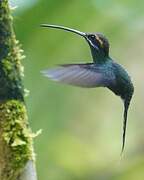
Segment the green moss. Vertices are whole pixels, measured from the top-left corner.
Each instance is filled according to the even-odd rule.
[[[32,148],[32,144],[33,134],[29,128],[28,129],[28,124],[27,119],[25,106],[22,102],[15,100],[11,100],[0,104],[0,126],[2,130],[1,135],[3,138],[2,140],[6,145],[10,152],[10,153],[7,160],[9,161],[9,165],[15,172],[18,168],[19,169],[23,168],[28,160],[34,160],[34,156]]]
[[[5,180],[15,180],[18,178],[26,164],[30,160],[34,160],[34,154],[32,145],[33,139],[37,134],[33,134],[30,129],[28,123],[27,114],[24,102],[24,88],[22,82],[23,70],[23,66],[21,65],[21,61],[24,57],[23,52],[19,43],[16,39],[13,29],[12,24],[12,17],[10,13],[10,10],[8,6],[8,0],[2,0],[0,3],[0,179]]]
[[[12,25],[12,18],[8,5],[8,0],[4,0],[0,2],[0,70],[1,74],[0,79],[0,86],[2,83],[3,87],[2,88],[0,87],[0,100],[13,99],[21,99],[23,102],[23,96],[24,90],[21,78],[23,75],[23,66],[21,65],[21,61],[24,57],[23,53],[22,55],[23,50],[21,50],[21,46],[20,46],[18,41],[15,36]]]

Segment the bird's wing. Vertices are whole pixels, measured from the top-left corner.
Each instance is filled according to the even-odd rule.
[[[108,70],[106,75],[105,71],[105,69],[100,66],[97,65],[92,63],[89,63],[85,64],[77,64],[61,65],[55,68],[50,69],[42,71],[43,74],[53,80],[58,81],[63,83],[72,85],[76,86],[89,88],[103,86],[108,86],[109,82],[114,80],[114,78],[110,73],[109,75]]]

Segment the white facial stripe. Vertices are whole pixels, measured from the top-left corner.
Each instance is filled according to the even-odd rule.
[[[90,41],[89,41],[92,46],[98,50],[99,48]]]

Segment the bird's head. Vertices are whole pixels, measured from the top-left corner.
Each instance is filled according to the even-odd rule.
[[[96,54],[96,52],[100,54],[105,57],[108,57],[109,53],[109,43],[107,39],[104,35],[100,33],[84,33],[86,34],[85,37],[85,38],[89,44],[93,54],[93,50]]]
[[[98,58],[103,59],[108,57],[109,55],[109,43],[107,39],[103,34],[99,33],[87,33],[83,32],[73,29],[57,25],[42,24],[41,26],[43,27],[54,28],[61,29],[67,31],[72,32],[81,36],[85,38],[89,45],[90,46],[94,62],[95,60],[96,62]]]

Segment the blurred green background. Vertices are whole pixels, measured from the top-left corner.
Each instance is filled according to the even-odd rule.
[[[144,98],[144,87],[143,83],[144,69],[144,4],[144,0],[74,0],[70,1],[66,0],[23,0],[19,1],[11,0],[11,6],[19,5],[13,13],[14,17],[14,26],[17,36],[20,41],[25,52],[26,57],[23,61],[25,72],[24,85],[30,90],[30,94],[26,99],[30,123],[33,131],[43,130],[42,134],[37,137],[35,141],[35,149],[37,156],[37,164],[38,176],[40,180],[144,180],[144,114],[143,110]],[[122,160],[120,162],[120,155],[122,140],[122,132],[123,110],[121,99],[117,97],[108,90],[104,88],[92,89],[84,89],[58,84],[49,80],[41,75],[40,71],[61,63],[67,63],[90,62],[92,58],[91,57],[89,48],[83,39],[75,35],[61,31],[49,29],[43,29],[38,26],[42,23],[46,23],[63,25],[87,32],[103,32],[108,38],[111,45],[110,53],[113,58],[127,69],[132,77],[135,87],[135,93],[129,111],[126,147]]]

